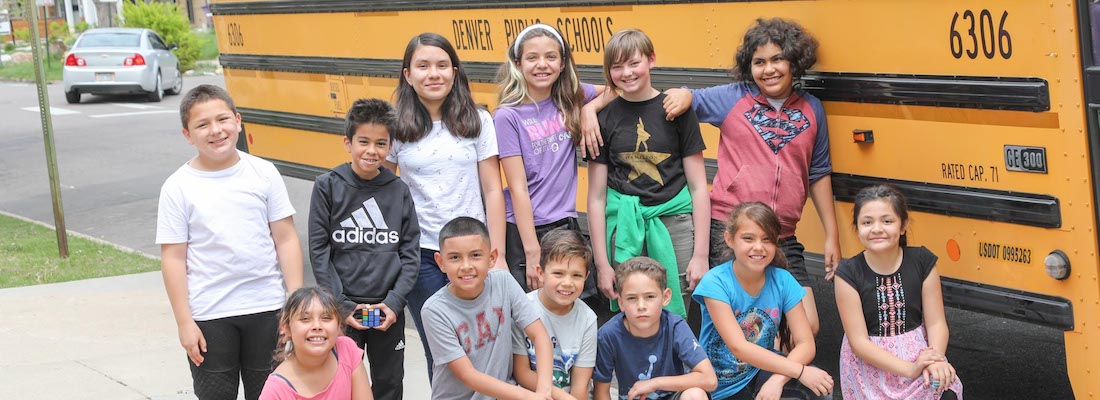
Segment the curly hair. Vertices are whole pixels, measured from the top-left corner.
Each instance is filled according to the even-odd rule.
[[[776,17],[770,19],[758,18],[755,25],[748,29],[745,34],[741,45],[735,54],[734,65],[731,74],[735,81],[753,82],[751,67],[753,55],[759,47],[769,44],[773,44],[782,49],[783,56],[790,64],[792,78],[796,80],[800,78],[816,64],[818,43],[816,39],[799,24],[793,21]]]

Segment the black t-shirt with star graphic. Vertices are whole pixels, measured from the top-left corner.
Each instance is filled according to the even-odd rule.
[[[608,186],[623,194],[638,196],[643,205],[652,206],[667,202],[682,190],[687,182],[682,163],[683,158],[703,151],[705,147],[697,118],[693,110],[689,110],[672,121],[666,121],[663,105],[664,93],[640,103],[617,98],[597,114],[604,146],[600,147],[600,155],[594,158],[589,157],[588,161],[608,165]]]

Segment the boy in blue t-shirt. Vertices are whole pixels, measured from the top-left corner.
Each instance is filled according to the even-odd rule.
[[[672,292],[666,287],[667,279],[665,267],[649,257],[634,257],[621,264],[616,271],[614,284],[623,313],[616,315],[599,330],[597,359],[594,374],[596,400],[610,400],[610,384],[613,373],[618,378],[619,399],[656,399],[707,400],[709,392],[717,387],[717,378],[705,351],[699,344],[685,321],[680,317],[662,309],[671,300]]]

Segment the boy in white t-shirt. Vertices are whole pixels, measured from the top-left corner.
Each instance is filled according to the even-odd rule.
[[[544,284],[543,288],[527,293],[528,297],[538,311],[551,340],[553,348],[553,386],[551,394],[555,400],[588,399],[589,387],[597,355],[597,316],[580,298],[589,272],[587,267],[591,259],[591,251],[580,232],[566,228],[557,228],[546,233],[540,242],[541,256],[537,269]],[[513,338],[513,375],[517,382],[528,389],[534,389],[537,377],[535,371],[535,348],[522,330],[514,327]]]
[[[272,368],[272,353],[277,343],[277,315],[288,293],[302,286],[303,260],[300,245],[292,219],[294,213],[282,178],[272,163],[239,151],[235,148],[241,128],[241,118],[227,92],[223,88],[201,84],[184,95],[179,104],[183,135],[198,153],[168,178],[162,187],[159,201],[156,241],[161,247],[163,278],[178,328],[179,340],[189,359],[195,395],[201,400],[236,398],[239,382],[243,380],[246,400],[257,399]]]

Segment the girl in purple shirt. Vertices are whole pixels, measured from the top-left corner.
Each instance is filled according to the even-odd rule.
[[[539,239],[549,230],[559,227],[578,229],[576,206],[577,170],[575,146],[579,144],[583,156],[587,150],[598,152],[599,129],[595,113],[614,97],[613,91],[592,102],[605,88],[581,83],[578,78],[572,53],[556,29],[544,24],[534,24],[523,30],[508,51],[508,61],[502,65],[499,76],[500,86],[499,106],[494,117],[500,159],[508,186],[505,190],[506,234],[505,259],[513,275],[526,292],[542,287],[540,274],[536,271],[541,253]]]

